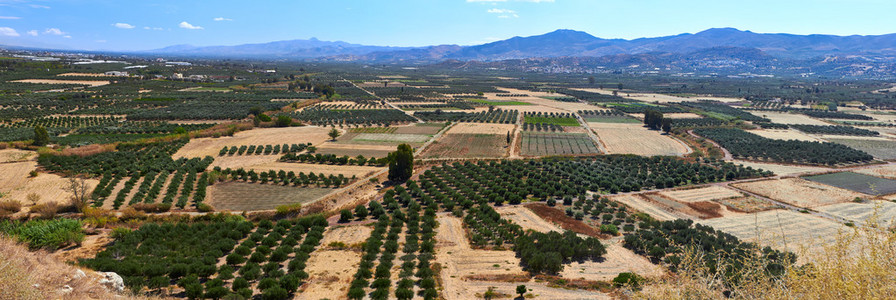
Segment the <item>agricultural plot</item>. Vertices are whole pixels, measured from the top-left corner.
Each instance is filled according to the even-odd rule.
[[[24,79],[20,80],[14,80],[9,82],[23,83],[44,84],[57,85],[55,84],[86,85],[92,87],[107,85],[111,82],[107,81],[102,81],[98,80],[94,81],[90,80],[70,80],[48,79]]]
[[[329,139],[328,133],[330,129],[321,127],[312,127],[307,127],[265,128],[239,132],[229,137],[191,139],[188,143],[174,154],[172,158],[191,157],[218,156],[220,150],[224,147],[247,145],[265,145],[269,144],[276,145],[284,142],[295,143],[306,143],[319,144]]]
[[[851,201],[858,197],[864,197],[865,195],[847,190],[813,182],[797,178],[788,178],[784,179],[778,179],[757,181],[733,184],[731,186],[756,194],[799,207],[812,208],[831,204]]]
[[[35,177],[31,177],[29,173],[37,169],[37,164],[33,161],[24,161],[20,162],[0,163],[0,201],[7,200],[12,200],[17,201],[25,206],[30,206],[36,204],[54,202],[60,204],[65,204],[69,202],[70,193],[64,189],[68,184],[68,179],[55,174],[48,174],[42,173]],[[90,179],[85,181],[91,190],[97,185],[98,181],[94,179]]]
[[[241,211],[274,210],[277,206],[298,203],[307,203],[323,197],[334,190],[326,188],[314,188],[310,187],[306,188],[263,184],[256,184],[237,182],[229,182],[212,185],[208,189],[207,202],[217,210]]]
[[[626,272],[632,272],[647,278],[659,278],[665,273],[663,268],[650,262],[646,257],[638,255],[630,250],[623,247],[619,241],[610,241],[607,247],[607,253],[604,261],[598,262],[593,261],[579,262],[573,262],[566,266],[561,273],[562,277],[570,279],[580,279],[596,281],[610,281],[621,273]]]
[[[827,174],[802,177],[803,179],[845,189],[870,195],[886,195],[896,193],[896,180],[887,179],[851,172],[840,172]]]
[[[716,200],[719,203],[724,205],[731,211],[746,213],[752,213],[774,209],[781,208],[781,206],[770,202],[752,197],[742,197],[740,198],[732,198]]]
[[[332,143],[328,142],[317,147],[316,153],[327,154],[331,154],[339,156],[344,156],[355,157],[361,155],[367,158],[379,158],[386,157],[391,152],[396,151],[396,146],[388,145],[362,145],[354,144]]]
[[[636,194],[626,194],[624,195],[611,196],[610,199],[623,204],[636,210],[647,214],[656,220],[665,221],[687,218],[685,215],[658,207],[658,206],[652,203],[640,195]]]
[[[443,129],[448,123],[415,123],[408,126],[404,126],[396,127],[396,130],[391,133],[400,134],[412,134],[433,135],[437,133]]]
[[[548,124],[552,125],[563,126],[576,127],[580,125],[575,117],[571,114],[556,114],[526,113],[524,116],[524,123],[533,124]]]
[[[649,130],[640,124],[631,124],[593,123],[589,122],[588,124],[595,132],[606,150],[610,154],[632,154],[648,156],[661,155],[672,155],[676,156],[686,154],[692,151],[687,145],[666,135],[661,134],[661,132],[653,130]]]
[[[796,124],[819,125],[831,125],[824,122],[810,117],[802,114],[788,113],[784,112],[764,111],[749,111],[751,114],[771,120],[771,122],[775,123],[784,124]]]
[[[593,141],[587,134],[577,133],[551,133],[529,132],[522,132],[521,155],[532,156],[565,155],[594,154],[600,153]]]
[[[729,198],[742,197],[742,194],[733,190],[718,186],[709,186],[707,187],[681,190],[667,191],[661,191],[659,194],[680,202],[689,203],[709,201],[717,200]]]
[[[525,230],[533,230],[539,232],[546,233],[552,231],[559,232],[563,232],[563,230],[557,226],[543,219],[527,208],[519,205],[512,206],[505,206],[499,207],[495,210],[501,214],[502,218],[509,220],[520,226]]]
[[[827,138],[828,141],[866,152],[879,159],[888,160],[892,160],[896,159],[896,141],[880,139],[864,139],[842,138]]]
[[[429,145],[421,155],[425,158],[473,158],[502,157],[506,156],[509,148],[506,139],[506,135],[500,134],[485,134],[463,133],[457,133],[455,134],[443,134],[440,139]]]
[[[836,240],[841,230],[849,230],[844,226],[836,222],[810,215],[786,210],[773,210],[756,213],[698,221],[699,223],[710,226],[717,230],[731,234],[744,241],[756,243],[762,246],[768,246],[797,253],[799,258],[807,255],[800,255],[807,251],[816,250],[825,245],[829,245]]]
[[[863,203],[849,202],[829,205],[815,208],[817,211],[850,220],[857,225],[862,225],[871,222],[884,228],[891,228],[896,222],[896,203],[888,201],[871,201]]]
[[[732,163],[759,170],[759,169],[769,171],[777,175],[786,176],[809,173],[814,173],[827,171],[833,169],[822,167],[806,166],[788,165],[747,161],[737,160],[733,160]]]
[[[758,135],[765,138],[779,140],[793,140],[815,142],[823,142],[823,140],[792,129],[761,129],[759,130],[747,130],[747,132]]]
[[[457,123],[450,128],[445,134],[485,134],[496,135],[514,131],[516,125],[512,124],[476,123]]]
[[[763,160],[792,163],[820,165],[855,164],[872,160],[874,156],[839,144],[829,143],[823,143],[789,140],[784,141],[765,138],[739,129],[731,128],[699,128],[693,132],[714,141],[726,149],[736,158],[744,158],[756,160]]]
[[[882,177],[892,179],[896,179],[896,165],[884,165],[882,166],[876,166],[872,167],[853,170],[853,172],[874,176],[878,177]]]

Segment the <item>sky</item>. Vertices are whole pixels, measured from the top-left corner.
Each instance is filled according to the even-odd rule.
[[[348,0],[234,1],[178,0],[174,1],[136,0],[0,0],[0,45],[10,45],[90,50],[147,50],[182,44],[201,46],[259,43],[283,40],[317,38],[321,40],[385,46],[421,46],[446,44],[473,45],[520,36],[538,35],[558,29],[570,29],[584,31],[598,37],[628,39],[694,33],[710,28],[729,27],[763,33],[866,35],[896,33],[896,21],[892,13],[896,8],[896,0],[626,0]]]

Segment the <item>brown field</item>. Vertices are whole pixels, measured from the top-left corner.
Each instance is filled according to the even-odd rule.
[[[507,219],[520,226],[525,230],[532,230],[544,233],[552,231],[563,232],[560,228],[553,224],[544,220],[529,209],[519,205],[509,205],[507,206],[497,207],[496,211],[501,214],[502,218]]]
[[[896,165],[885,165],[876,167],[853,170],[852,172],[860,173],[868,175],[881,177],[893,179],[896,179]]]
[[[220,156],[214,155],[215,159],[209,168],[218,167],[224,169],[229,168],[233,169],[244,168],[248,169],[254,166],[263,164],[274,163],[282,156],[280,155],[248,155]]]
[[[732,184],[733,187],[739,188],[753,193],[796,206],[810,208],[831,204],[850,201],[858,197],[862,197],[866,195],[847,190],[805,180],[798,178],[788,178],[784,179],[776,179]]]
[[[582,221],[580,221],[568,216],[562,211],[558,209],[550,207],[542,203],[532,203],[524,205],[540,218],[550,223],[553,223],[566,230],[572,231],[576,233],[599,238],[607,238],[607,234],[601,234],[600,231],[595,228],[588,225]]]
[[[565,278],[572,279],[580,279],[596,281],[610,281],[620,273],[625,272],[633,272],[641,276],[648,278],[657,278],[663,276],[664,272],[663,268],[657,265],[652,264],[648,259],[625,248],[621,244],[621,240],[603,242],[608,253],[604,255],[605,260],[601,262],[590,261],[582,262],[573,262],[565,266],[560,275]]]
[[[508,132],[513,132],[516,126],[515,124],[505,124],[483,123],[457,123],[450,128],[445,134],[505,134]]]
[[[439,132],[445,127],[446,123],[415,123],[405,126],[401,126],[397,127],[394,133],[399,134],[414,134],[433,135]]]
[[[36,156],[36,152],[16,149],[11,148],[7,149],[0,150],[0,163],[5,163],[26,161]]]
[[[476,134],[443,134],[438,140],[432,143],[426,148],[422,154],[422,158],[471,158],[494,157],[502,157],[506,156],[509,148],[507,148],[506,135]]]
[[[622,203],[635,210],[645,213],[658,220],[663,221],[673,220],[687,217],[682,214],[664,209],[658,207],[646,199],[636,194],[625,194],[623,195],[611,196],[609,199]]]
[[[491,286],[498,292],[512,295],[515,294],[515,287],[520,284],[525,284],[538,299],[610,299],[608,295],[599,292],[580,290],[571,290],[548,287],[546,283],[533,281],[525,282],[506,282],[471,280],[467,276],[492,277],[517,277],[524,274],[513,251],[472,250],[469,245],[460,219],[446,214],[440,214],[437,218],[439,225],[436,236],[436,257],[435,262],[441,265],[441,271],[439,277],[442,281],[442,289],[438,294],[445,299],[474,299],[481,298],[483,293]]]
[[[601,123],[589,122],[588,124],[596,133],[608,154],[634,154],[647,156],[662,155],[683,155],[691,152],[691,149],[685,144],[666,135],[662,135],[659,131],[649,130],[640,124],[620,123]]]
[[[230,137],[190,139],[190,142],[173,155],[175,159],[183,157],[188,158],[210,156],[217,157],[219,150],[225,146],[256,145],[277,144],[290,143],[311,143],[316,145],[330,139],[327,135],[329,128],[309,126],[303,127],[271,128],[254,129],[240,132]]]
[[[630,93],[622,91],[624,92],[618,92],[618,96],[625,98],[646,102],[658,102],[662,103],[673,102],[680,102],[704,100],[711,100],[723,102],[736,102],[743,101],[743,99],[722,97],[706,96],[682,97],[662,94],[644,93]],[[610,89],[579,88],[578,88],[577,90],[603,94],[611,96],[614,90]]]
[[[233,182],[228,182],[224,183],[219,183],[208,187],[206,202],[218,210],[242,211],[263,210],[271,210],[280,205],[296,203],[306,203],[320,198],[334,191],[334,189],[328,188],[308,188],[251,183]],[[108,198],[106,202],[110,202]]]
[[[28,200],[28,195],[33,193],[39,196],[38,203],[56,202],[61,204],[69,202],[70,193],[64,189],[68,183],[68,179],[54,174],[39,173],[37,177],[30,177],[29,173],[37,168],[37,163],[33,161],[23,161],[25,162],[5,163],[0,164],[0,192],[2,200],[12,199],[21,203],[25,206],[29,206],[35,204]],[[86,181],[91,191],[98,183],[98,180],[90,179]]]
[[[824,122],[810,117],[805,115],[793,113],[776,112],[762,111],[748,111],[752,114],[757,116],[764,117],[770,119],[773,123],[790,124],[798,124],[821,125],[831,125]]]
[[[68,80],[46,79],[24,79],[20,80],[15,80],[10,82],[32,83],[39,84],[68,84],[87,85],[93,87],[106,85],[110,83],[109,81],[95,81],[73,80]]]
[[[662,118],[677,119],[683,119],[704,118],[701,115],[693,113],[664,113]],[[642,114],[634,114],[632,115],[640,118],[643,119],[644,115]]]
[[[785,165],[769,163],[764,163],[745,161],[733,160],[732,163],[742,165],[745,167],[750,167],[754,169],[760,169],[770,171],[777,175],[786,176],[808,173],[823,172],[832,169],[821,167],[799,166]]]
[[[367,145],[345,144],[326,142],[317,148],[317,152],[324,154],[347,155],[351,157],[355,157],[359,155],[362,155],[368,158],[374,157],[379,158],[386,157],[388,153],[396,151],[396,146],[388,145]]]
[[[780,140],[789,140],[812,141],[816,141],[821,142],[822,140],[809,135],[798,131],[794,129],[788,129],[784,130],[776,129],[761,129],[757,130],[748,130],[746,131],[766,138]]]
[[[870,201],[866,203],[847,202],[818,207],[815,210],[853,221],[855,224],[860,225],[870,222],[888,229],[896,223],[896,203],[888,201]]]
[[[310,275],[296,295],[298,299],[347,299],[348,289],[354,274],[356,272],[362,257],[360,253],[354,251],[340,250],[316,250],[311,253],[307,263],[306,272]]]
[[[324,173],[322,174],[329,175],[331,174],[336,175],[341,174],[349,178],[355,176],[359,178],[383,169],[380,167],[349,165],[336,165],[318,164],[298,163],[276,162],[268,163],[254,165],[247,169],[254,169],[258,171],[273,170],[283,170],[286,172],[292,171],[297,173],[302,172],[306,173],[313,172],[317,174]]]
[[[818,249],[823,245],[828,245],[836,240],[840,230],[849,230],[848,228],[836,222],[819,217],[787,210],[772,210],[763,212],[698,221],[703,224],[733,235],[745,241],[757,243],[761,246],[770,246],[777,249],[785,249],[798,254],[798,260],[806,255],[799,255],[807,250]]]
[[[326,246],[334,242],[341,242],[347,245],[350,245],[364,242],[370,235],[372,231],[372,227],[361,225],[354,225],[350,226],[331,227],[325,232],[324,237],[321,241],[321,245]]]
[[[740,197],[742,198],[725,199],[717,200],[717,202],[726,206],[729,211],[732,211],[746,213],[752,213],[779,208],[781,207],[779,205],[763,200],[758,199],[754,197]]]
[[[664,196],[658,193],[645,193],[639,195],[652,206],[678,215],[682,218],[691,219],[705,219],[716,218],[725,215],[737,213],[728,211],[726,207],[715,202],[707,201],[684,202],[680,202]]]
[[[733,190],[717,186],[710,186],[706,187],[685,190],[665,191],[659,192],[659,194],[670,198],[676,201],[688,203],[707,201],[737,197],[742,197],[742,194]]]

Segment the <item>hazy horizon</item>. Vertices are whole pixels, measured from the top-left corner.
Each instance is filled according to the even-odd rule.
[[[691,0],[669,5],[657,0],[605,3],[583,0],[454,0],[416,1],[406,0],[382,2],[353,0],[337,1],[272,1],[262,6],[233,1],[199,2],[154,1],[144,2],[94,1],[50,1],[0,0],[0,45],[87,50],[138,51],[186,44],[197,46],[233,45],[314,38],[324,41],[340,41],[363,45],[413,47],[448,44],[469,45],[486,43],[518,36],[539,35],[559,29],[583,31],[598,37],[632,39],[694,33],[713,28],[729,27],[760,33],[855,35],[878,35],[896,32],[896,26],[885,12],[896,7],[896,3],[874,0],[849,1],[835,0],[818,1],[809,5],[795,1],[752,1],[748,3],[720,3],[703,0]]]

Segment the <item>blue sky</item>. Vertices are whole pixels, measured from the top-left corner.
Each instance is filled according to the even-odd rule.
[[[845,35],[857,34],[870,35],[896,32],[896,23],[892,12],[896,10],[896,1],[888,0],[678,0],[401,0],[379,1],[375,0],[209,1],[189,0],[167,1],[141,0],[71,0],[51,1],[29,0],[0,0],[0,44],[97,50],[147,50],[178,44],[205,45],[230,45],[316,37],[322,40],[341,41],[371,45],[416,46],[443,44],[478,44],[512,37],[542,34],[559,28],[581,30],[602,38],[638,38],[697,32],[714,27],[730,27],[757,32],[808,34],[815,33]]]

